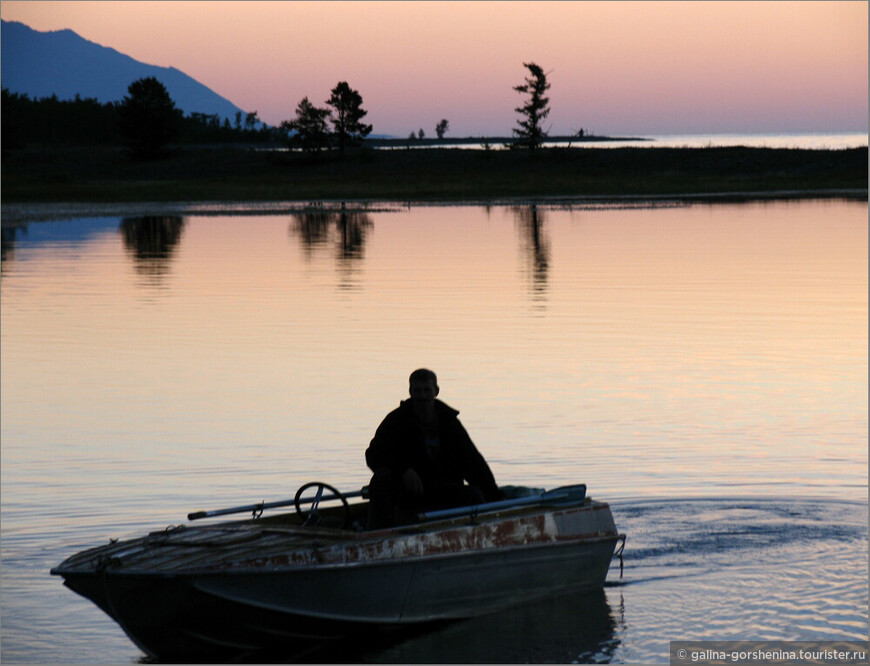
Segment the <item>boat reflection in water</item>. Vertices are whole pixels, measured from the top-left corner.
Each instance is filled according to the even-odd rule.
[[[358,660],[386,663],[610,663],[621,643],[616,636],[620,623],[609,603],[603,588],[584,593],[561,595],[514,607],[433,630],[375,653],[367,652]]]
[[[368,502],[349,503],[346,496],[326,484],[314,483],[302,486],[293,500],[189,514],[191,520],[252,510],[253,519],[176,528],[83,551],[51,570],[69,587],[99,605],[152,659],[246,659],[279,652],[286,658],[310,660],[353,647],[375,649],[407,638],[407,631],[442,629],[445,623],[476,618],[482,632],[489,632],[482,617],[558,595],[581,595],[602,589],[617,543],[625,538],[617,533],[608,504],[587,498],[584,484],[546,491],[506,487],[506,501],[422,514],[411,524],[381,530],[363,531]],[[262,510],[293,503],[297,512],[261,518]],[[457,646],[456,659],[468,661],[470,645]],[[602,614],[600,605],[590,629],[597,637]],[[321,501],[338,500],[340,505],[320,510]]]

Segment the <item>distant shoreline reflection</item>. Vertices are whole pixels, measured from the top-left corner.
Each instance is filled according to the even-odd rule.
[[[342,202],[339,210],[329,210],[318,206],[313,210],[290,213],[294,220],[290,227],[290,236],[297,236],[306,257],[310,260],[317,248],[326,246],[331,242],[335,243],[335,259],[341,278],[339,285],[340,289],[350,289],[354,287],[353,274],[356,266],[364,257],[364,252],[369,232],[375,225],[369,213],[346,209],[346,204]]]
[[[318,209],[290,213],[295,221],[290,230],[291,234],[297,235],[308,256],[316,247],[326,245],[331,239],[333,226],[335,229],[337,252],[337,259],[342,260],[362,259],[368,232],[374,225],[369,213],[354,211],[348,211],[343,202],[339,210]]]
[[[138,274],[146,278],[149,283],[159,283],[169,271],[174,253],[180,241],[185,224],[184,218],[177,216],[145,216],[124,218],[121,222],[119,230],[123,238],[125,248],[132,254],[135,268]]]
[[[290,236],[298,241],[305,257],[310,260],[318,250],[333,245],[335,264],[340,274],[339,288],[344,290],[356,286],[353,276],[365,258],[366,247],[375,224],[371,212],[350,207],[342,201],[339,208],[329,207],[321,203],[309,204],[305,209],[288,213],[292,220],[289,229]],[[183,215],[145,215],[122,217],[118,228],[125,249],[132,260],[136,274],[145,279],[143,284],[152,287],[161,285],[170,272],[188,222]],[[531,204],[512,206],[509,209],[515,218],[519,233],[522,253],[527,259],[525,263],[528,267],[526,274],[534,301],[544,301],[547,292],[551,261],[550,239],[546,229],[547,207]],[[39,243],[40,239],[27,239],[30,223],[3,225],[2,260],[5,272],[8,262],[14,262],[19,239]]]
[[[546,217],[544,210],[539,210],[537,205],[512,207],[512,211],[520,228],[521,236],[525,243],[531,269],[531,285],[534,295],[539,299],[543,299],[547,291],[548,273],[550,265],[550,245],[549,238],[544,229]]]

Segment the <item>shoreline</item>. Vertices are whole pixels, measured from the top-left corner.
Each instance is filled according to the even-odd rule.
[[[5,152],[1,163],[3,212],[9,204],[91,204],[99,206],[146,203],[169,205],[252,202],[277,204],[304,201],[451,203],[545,202],[562,201],[573,203],[642,200],[692,200],[850,196],[868,196],[868,148],[834,149],[714,148],[615,148],[573,147],[543,148],[533,152],[452,148],[422,148],[402,150],[359,149],[343,158],[331,152],[314,157],[305,154],[216,146],[179,149],[159,160],[133,161],[117,147],[62,148],[46,147]]]
[[[191,201],[157,202],[152,201],[104,203],[92,202],[12,202],[0,204],[0,224],[7,227],[46,221],[63,221],[87,217],[137,217],[151,215],[180,216],[252,216],[283,215],[308,211],[381,212],[391,212],[413,208],[538,206],[543,208],[566,209],[631,208],[685,206],[696,204],[731,203],[750,203],[762,201],[833,200],[868,201],[868,189],[855,188],[834,190],[806,190],[712,193],[683,193],[651,195],[568,196],[464,199],[448,201],[420,200],[350,199],[321,199],[316,204],[306,199],[269,202],[215,201]]]
[[[474,145],[508,146],[517,142],[516,137],[502,136],[482,136],[480,137],[470,137],[418,138],[380,137],[364,139],[363,144],[367,146],[401,149],[420,147],[445,148]],[[610,142],[654,142],[652,138],[633,136],[629,137],[589,135],[579,136],[560,135],[546,138],[542,141],[546,144],[561,144],[576,145]]]

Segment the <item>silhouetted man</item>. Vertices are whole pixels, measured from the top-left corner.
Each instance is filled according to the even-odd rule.
[[[437,399],[439,389],[435,372],[420,368],[411,374],[409,380],[410,399],[402,401],[399,407],[387,415],[378,428],[366,452],[366,462],[374,473],[369,485],[370,499],[369,528],[374,529],[409,522],[415,513],[453,507],[472,505],[501,499],[501,494],[488,465],[457,418],[458,412]]]

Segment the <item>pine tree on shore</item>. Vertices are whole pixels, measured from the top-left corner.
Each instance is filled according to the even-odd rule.
[[[340,155],[344,155],[346,147],[353,144],[366,137],[372,130],[372,125],[366,125],[361,120],[368,114],[362,107],[362,98],[358,91],[351,89],[348,83],[341,81],[331,90],[331,95],[327,103],[334,111],[331,120],[337,141]]]
[[[519,127],[512,131],[517,138],[517,143],[526,147],[533,151],[540,146],[548,134],[541,129],[541,122],[550,113],[549,98],[544,96],[550,85],[542,68],[534,63],[523,63],[531,75],[525,78],[525,83],[514,87],[515,91],[527,95],[528,98],[523,105],[515,108],[516,112],[520,114],[521,118],[518,122]]]
[[[328,128],[327,121],[331,113],[329,109],[314,106],[306,95],[297,106],[296,117],[292,120],[282,122],[281,130],[294,133],[289,138],[290,142],[301,146],[303,150],[312,154],[318,153],[328,145],[330,135]]]
[[[128,88],[128,94],[118,106],[119,131],[122,137],[136,158],[152,158],[161,156],[166,146],[178,137],[183,115],[182,111],[176,108],[165,86],[154,77],[149,77],[135,80]]]

